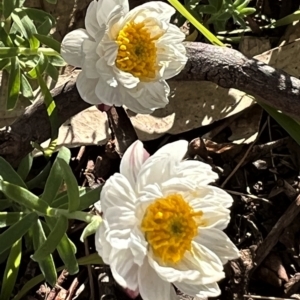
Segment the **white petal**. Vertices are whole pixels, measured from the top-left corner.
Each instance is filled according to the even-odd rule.
[[[97,97],[95,92],[96,86],[99,80],[100,79],[91,79],[87,78],[85,72],[81,71],[77,78],[76,83],[77,88],[80,95],[83,100],[88,103],[94,105],[100,104],[101,100]]]
[[[149,263],[156,271],[161,278],[169,282],[183,282],[191,284],[206,284],[214,282],[224,278],[223,267],[221,262],[219,258],[211,251],[205,247],[198,244],[192,241],[193,245],[193,252],[186,251],[184,258],[180,262],[173,264],[161,265],[156,258],[151,256],[151,252],[149,255]]]
[[[191,181],[195,182],[196,185],[206,185],[215,181],[218,177],[217,173],[213,172],[211,166],[205,163],[193,160],[188,160],[184,161],[180,162],[182,163],[176,165],[174,173],[174,176],[191,180]]]
[[[72,31],[65,36],[61,44],[61,54],[64,59],[67,63],[76,67],[82,67],[84,60],[84,56],[82,50],[82,44],[84,40],[90,39],[90,38],[86,30],[82,29],[79,29]]]
[[[144,149],[143,144],[142,142],[138,141],[136,141],[126,150],[122,158],[120,166],[120,173],[125,176],[132,186],[133,186],[134,188],[137,177],[138,172],[140,171],[141,167],[146,160],[149,156],[149,153]]]
[[[143,82],[139,82],[136,87],[132,89],[128,89],[128,93],[134,98],[136,98],[141,105],[146,108],[151,109],[156,109],[164,107],[169,103],[168,97],[170,92],[170,89],[168,85],[165,81],[158,81],[154,82],[149,82],[145,83]]]
[[[97,15],[98,23],[101,24],[106,23],[111,13],[113,12],[117,5],[118,6],[122,6],[122,10],[124,13],[124,14],[128,12],[129,10],[128,0],[108,0],[110,1],[104,0],[99,0],[98,3],[97,11]]]
[[[96,0],[93,0],[88,7],[86,14],[85,21],[85,25],[87,32],[88,30],[89,35],[95,38],[96,35],[100,27],[100,26],[97,20],[97,5],[98,5]]]
[[[144,264],[140,268],[138,274],[138,278],[140,294],[143,300],[167,300],[174,299],[174,293],[170,291],[173,289],[171,284],[167,282],[162,280],[153,269],[145,259]]]
[[[231,207],[233,200],[233,199],[228,193],[221,189],[217,187],[208,185],[206,186],[202,185],[204,186],[196,186],[194,190],[184,196],[186,200],[190,202],[190,206],[191,204],[195,210],[199,209],[200,210],[204,207],[210,206],[210,204],[214,206],[221,206],[225,208],[227,208]]]
[[[110,265],[113,277],[123,288],[127,288],[134,291],[138,289],[138,271],[139,267],[133,262],[133,257],[131,253],[130,249],[122,250],[118,250],[112,249],[110,257]]]
[[[137,185],[137,191],[139,192],[143,190],[145,186],[159,182],[164,182],[170,178],[174,168],[175,164],[181,160],[184,156],[187,151],[187,141],[180,140],[176,142],[172,143],[166,145],[161,148],[145,162],[138,176]]]
[[[131,73],[122,71],[120,70],[115,66],[113,66],[113,71],[116,78],[119,83],[126,88],[131,89],[136,87],[140,81],[137,77],[134,77]]]
[[[194,241],[206,247],[216,254],[220,259],[223,264],[227,263],[228,260],[235,259],[239,257],[239,251],[224,232],[218,229],[212,228],[202,228],[198,230],[198,234],[194,239]]]
[[[85,57],[84,65],[82,67],[84,71],[87,78],[91,78],[95,79],[95,78],[99,79],[99,75],[97,71],[96,64],[99,59],[99,57],[96,52],[97,44],[96,42],[89,40],[85,40],[82,46]]]
[[[159,1],[152,1],[147,3],[146,3],[139,6],[131,10],[126,16],[126,21],[135,19],[136,22],[140,22],[147,18],[154,18],[164,22],[169,22],[171,17],[175,12],[175,9],[171,6],[163,2]]]
[[[202,210],[203,214],[199,219],[200,224],[199,228],[216,228],[222,230],[226,228],[230,220],[230,211],[227,209],[219,205],[212,205],[216,203],[213,203],[211,206],[203,207],[200,209],[195,209],[195,205],[191,205],[194,209],[196,211]]]
[[[205,285],[195,285],[187,284],[183,282],[174,282],[175,286],[184,293],[195,297],[200,300],[207,300],[207,297],[216,297],[220,295],[221,291],[217,283],[213,283]]]
[[[120,207],[116,206],[114,207],[108,207],[104,215],[108,225],[108,232],[106,236],[107,241],[116,249],[125,249],[129,248],[130,238],[131,232],[137,221],[134,214],[133,210],[123,206]]]
[[[145,256],[147,255],[148,248],[148,244],[145,239],[144,235],[141,231],[140,229],[140,225],[138,223],[138,225],[134,227],[131,231],[130,236],[130,241],[129,248],[130,248],[134,258],[133,257],[135,263],[140,266],[143,264]]]
[[[108,208],[113,207],[124,207],[129,210],[134,211],[135,209],[136,197],[134,192],[128,180],[122,175],[118,173],[116,173],[108,179],[102,189],[100,197],[101,201],[102,210],[105,216],[105,214]]]
[[[109,264],[110,263],[109,258],[112,248],[111,246],[106,239],[105,234],[106,236],[105,232],[107,231],[107,223],[104,219],[96,232],[95,237],[95,246],[98,253],[100,257],[101,257],[105,264]]]

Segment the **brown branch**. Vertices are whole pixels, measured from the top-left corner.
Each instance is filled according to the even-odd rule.
[[[192,80],[196,81],[201,80],[213,82],[224,88],[235,88],[246,92],[257,97],[266,104],[270,105],[295,118],[300,115],[300,80],[254,59],[248,59],[238,51],[228,48],[218,47],[201,43],[186,43],[186,47],[189,60],[186,66],[182,72],[172,80]],[[26,112],[14,122],[9,130],[5,129],[0,132],[0,155],[9,161],[14,166],[18,165],[20,159],[32,150],[30,143],[32,141],[41,143],[50,138],[50,125],[43,102],[40,100],[35,104],[27,108]],[[72,78],[68,83],[55,89],[52,93],[56,101],[60,124],[64,122],[72,116],[87,108],[89,105],[81,100],[75,86],[75,78]]]

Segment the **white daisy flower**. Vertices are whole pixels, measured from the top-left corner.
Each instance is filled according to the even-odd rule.
[[[187,150],[188,143],[184,141],[178,141],[164,146],[149,158],[141,142],[137,141],[127,149],[121,161],[120,171],[109,178],[103,187],[100,198],[103,215],[103,222],[96,234],[95,242],[97,251],[105,263],[110,265],[112,273],[115,279],[123,288],[131,290],[135,295],[139,292],[144,300],[161,300],[176,299],[176,294],[173,285],[186,294],[202,298],[219,296],[220,292],[217,282],[224,277],[223,266],[228,260],[237,258],[239,254],[238,250],[223,231],[230,219],[230,212],[228,208],[232,205],[232,197],[221,189],[207,184],[216,180],[217,174],[211,170],[211,166],[198,161],[182,160]]]
[[[85,20],[85,29],[78,29],[67,34],[61,43],[61,53],[66,62],[77,67],[81,67],[82,71],[77,78],[77,88],[82,99],[91,104],[96,105],[102,103],[106,105],[126,106],[131,110],[137,113],[149,113],[168,104],[169,87],[165,80],[177,75],[184,67],[187,60],[185,48],[182,43],[185,37],[178,27],[170,23],[170,18],[176,11],[168,4],[158,1],[148,2],[129,11],[128,0],[94,0],[89,5]]]

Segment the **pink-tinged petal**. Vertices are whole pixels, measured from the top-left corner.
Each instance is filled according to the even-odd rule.
[[[103,104],[101,104],[97,106],[98,109],[103,112],[106,112],[110,110],[112,106],[107,105]]]
[[[101,102],[97,96],[95,92],[96,86],[98,83],[99,79],[96,78],[94,79],[89,78],[88,79],[83,69],[83,71],[81,71],[77,78],[76,83],[77,89],[82,99],[86,102],[93,105],[100,104]]]
[[[117,283],[124,288],[127,288],[134,291],[137,291],[139,286],[138,283],[138,271],[139,267],[133,262],[133,257],[130,249],[126,249],[120,250],[112,249],[110,256],[110,265],[113,276]]]
[[[171,284],[167,282],[162,280],[155,271],[149,264],[146,259],[144,263],[139,269],[138,276],[139,288],[141,296],[143,300],[170,300],[174,293],[171,292],[173,288]]]
[[[108,208],[115,207],[124,207],[131,211],[135,211],[136,196],[129,182],[126,177],[118,173],[116,173],[108,179],[104,185],[102,189],[100,197],[101,201],[101,205],[103,213],[105,214]]]
[[[221,291],[217,283],[213,283],[205,285],[194,285],[188,284],[184,282],[175,282],[174,285],[185,294],[195,297],[200,300],[207,300],[208,297],[216,297],[220,295]]]
[[[149,153],[144,149],[143,144],[141,141],[136,141],[126,150],[122,158],[120,166],[120,173],[125,176],[132,186],[133,187],[135,187],[135,185],[138,173],[140,170],[143,164],[149,157]]]
[[[231,241],[227,235],[222,231],[218,229],[214,228],[202,228],[198,230],[198,235],[194,239],[195,242],[206,247],[216,254],[220,259],[223,265],[229,260],[236,259],[239,257],[239,251],[235,245]]]
[[[139,291],[138,289],[134,291],[127,288],[125,288],[124,291],[127,295],[129,297],[132,299],[134,299],[138,297],[139,295]]]
[[[65,36],[61,44],[61,54],[64,59],[67,63],[76,67],[82,67],[84,63],[84,54],[82,50],[82,45],[85,40],[91,40],[86,30],[82,29],[78,29],[73,31],[72,31]]]

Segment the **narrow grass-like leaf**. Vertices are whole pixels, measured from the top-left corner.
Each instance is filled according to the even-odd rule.
[[[33,161],[33,157],[31,153],[29,153],[22,159],[18,167],[17,172],[24,181],[27,177],[31,169]]]
[[[57,81],[59,76],[59,74],[58,69],[51,64],[49,63],[47,66],[46,71],[45,69],[45,73],[49,75],[54,81]]]
[[[0,70],[2,70],[9,67],[10,65],[10,59],[6,58],[7,59],[1,59],[0,62]]]
[[[37,285],[43,281],[44,279],[43,275],[42,274],[33,278],[26,282],[18,293],[13,299],[14,300],[19,300],[23,299],[24,296]],[[103,264],[103,261],[96,252],[87,256],[78,259],[78,264],[82,266],[90,265],[95,264],[99,265]],[[58,268],[57,267],[57,272],[59,272],[66,268],[64,267],[66,266],[62,266]]]
[[[24,97],[30,100],[34,100],[34,97],[32,88],[25,75],[23,74],[21,74],[21,92]]]
[[[50,37],[44,35],[38,34],[34,34],[35,37],[43,44],[54,50],[59,53],[60,53],[60,43],[54,39]]]
[[[17,102],[19,95],[19,94],[21,87],[20,68],[19,63],[19,59],[16,57],[12,57],[10,61],[11,63],[9,72],[8,89],[7,109],[9,110],[14,108]]]
[[[26,185],[20,176],[6,160],[0,156],[0,174],[4,180],[17,185],[25,188],[26,186]]]
[[[78,265],[75,254],[77,250],[75,245],[74,244],[67,236],[67,234],[64,234],[60,242],[57,247],[57,251],[58,251],[60,257],[65,265],[68,272],[72,275],[76,274],[79,270]],[[56,224],[56,219],[49,217],[45,217],[46,221],[51,230],[53,230]]]
[[[3,211],[12,206],[12,201],[8,199],[0,199],[0,211]]]
[[[18,239],[12,246],[9,254],[4,273],[2,283],[0,297],[1,300],[9,300],[11,296],[13,289],[14,289],[21,261],[22,253],[22,239]]]
[[[52,26],[53,28],[52,22],[48,17],[41,25],[37,27],[37,32],[42,35],[46,35],[45,36],[49,34],[51,30]]]
[[[38,218],[38,215],[34,212],[28,214],[18,222],[13,225],[6,230],[1,234],[0,235],[0,253],[2,253],[6,250],[10,248],[16,241],[22,238],[32,225]]]
[[[48,114],[51,125],[51,141],[53,141],[57,139],[59,126],[58,116],[57,112],[57,108],[54,100],[42,76],[42,74],[39,70],[39,73],[37,79],[43,95],[44,97],[44,102],[46,106],[47,110],[47,114]]]
[[[49,235],[42,245],[38,248],[31,258],[35,261],[40,262],[38,261],[44,260],[48,256],[53,253],[56,248],[60,242],[68,228],[68,219],[65,217],[61,215],[57,220],[55,225],[53,229],[51,231]]]
[[[51,169],[50,173],[45,185],[44,192],[41,198],[49,204],[53,203],[52,202],[56,197],[58,191],[62,184],[63,178],[62,174],[61,169],[58,162],[58,158],[63,159],[68,165],[71,157],[71,153],[69,149],[65,147],[62,147],[59,151]]]
[[[59,193],[55,199],[52,203],[51,206],[55,208],[59,208],[68,209],[68,195],[67,191],[62,191],[64,192]],[[89,188],[83,187],[79,187],[78,189],[79,193],[80,198],[81,197],[90,192],[92,190]],[[87,200],[85,197],[83,201]],[[80,209],[78,210],[82,210],[84,209]],[[81,204],[81,199],[80,202]]]
[[[276,27],[285,26],[290,24],[296,21],[300,20],[300,10],[296,10],[295,12],[284,17],[271,24],[270,27]]]
[[[49,3],[52,4],[56,4],[57,2],[57,0],[45,0]]]
[[[43,23],[45,20],[49,19],[53,25],[56,23],[55,18],[50,14],[40,9],[31,8],[27,7],[22,7],[22,11],[24,11],[28,16],[28,17],[36,22]]]
[[[29,191],[28,190],[16,185],[10,183],[6,181],[0,180],[0,191],[2,191],[7,197],[20,204],[21,205],[23,205],[29,209],[35,210],[36,211],[42,214],[46,214],[49,212],[50,208],[47,203],[40,198]]]
[[[79,197],[78,184],[76,179],[71,169],[67,163],[62,159],[61,158],[57,158],[60,167],[63,175],[63,178],[67,186],[68,198],[69,200],[68,205],[69,203],[68,208],[69,212],[73,212],[77,210],[79,206],[80,202]]]
[[[51,168],[51,164],[49,161],[47,164],[39,174],[32,179],[26,183],[29,190],[31,190],[34,188],[38,187],[45,182],[49,175]],[[44,185],[43,186],[44,188]]]
[[[81,242],[84,242],[84,239],[89,236],[95,233],[98,229],[102,221],[101,219],[95,219],[85,227],[82,233],[80,238]]]
[[[300,124],[295,121],[295,120],[288,116],[265,104],[263,104],[260,102],[258,102],[267,112],[285,131],[300,145]]]
[[[38,261],[38,262],[40,269],[46,280],[50,285],[54,286],[57,280],[57,275],[54,262],[52,255],[53,254],[50,254],[45,257],[45,259]],[[39,220],[33,225],[32,230],[32,232],[34,249],[35,251],[41,247],[46,241],[46,236],[42,225],[40,220]]]
[[[6,20],[17,6],[18,8],[17,3],[18,1],[16,0],[3,0],[2,6],[3,8],[3,15]]]
[[[0,212],[0,228],[10,226],[16,223],[23,218],[23,217],[27,215],[23,212]]]
[[[3,58],[7,58],[16,57],[19,53],[19,48],[17,47],[0,47],[0,56],[1,60]]]
[[[177,11],[179,12],[191,23],[209,40],[212,44],[220,46],[224,46],[224,44],[220,41],[219,41],[217,37],[212,34],[208,29],[199,22],[196,19],[192,14],[188,12],[186,8],[177,0],[168,0],[168,2],[172,4]]]

